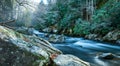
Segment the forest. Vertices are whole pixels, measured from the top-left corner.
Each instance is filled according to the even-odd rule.
[[[119,66],[120,64],[120,11],[120,0],[1,0],[0,3],[0,66]]]
[[[119,19],[120,21],[119,14],[120,16],[119,9],[120,11],[119,4],[119,0],[83,0],[85,1],[79,0],[66,0],[68,1],[60,0],[61,1],[53,0],[48,0],[48,4],[44,4],[44,0],[39,3],[36,4],[36,1],[32,2],[33,1],[21,0],[22,1],[16,0],[5,0],[0,2],[1,3],[0,14],[0,20],[1,22],[5,22],[11,20],[15,20],[16,22],[17,23],[9,24],[9,26],[16,27],[24,26],[27,27],[31,27],[31,26],[40,31],[54,33],[51,31],[58,30],[55,33],[59,34],[63,34],[71,36],[82,37],[88,38],[89,39],[102,41],[117,42],[119,43],[120,36],[119,32],[120,28],[120,24]]]

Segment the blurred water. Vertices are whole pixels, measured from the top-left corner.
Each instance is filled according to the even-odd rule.
[[[80,58],[85,61],[89,62],[93,64],[95,64],[95,66],[120,66],[120,60],[104,60],[98,59],[97,54],[102,53],[110,53],[119,54],[120,52],[120,46],[108,44],[109,43],[102,43],[94,41],[88,40],[86,40],[82,38],[77,38],[67,37],[66,41],[64,42],[66,43],[57,43],[52,45],[57,48],[63,52],[65,54],[71,54],[76,56]]]
[[[120,60],[107,60],[99,59],[97,55],[100,53],[108,53],[119,54],[120,56],[120,46],[116,44],[112,44],[99,42],[90,40],[87,40],[83,38],[68,37],[66,37],[66,39],[64,43],[54,43],[54,44],[52,43],[53,46],[60,50],[65,54],[71,54],[76,56],[80,58],[85,61],[89,62],[90,63],[94,66],[120,66]],[[45,36],[45,33],[37,32],[39,31],[35,31],[33,32],[39,36],[39,37],[43,37],[45,40],[46,38],[44,38],[44,34]]]

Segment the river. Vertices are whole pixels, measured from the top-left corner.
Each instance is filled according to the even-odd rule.
[[[92,64],[94,66],[120,66],[120,59],[110,60],[100,59],[98,58],[98,54],[103,53],[112,53],[118,55],[120,55],[120,46],[116,44],[112,44],[101,42],[100,42],[89,40],[82,38],[68,37],[66,37],[66,39],[64,43],[52,43],[53,46],[60,50],[65,54],[71,54],[76,56],[83,60],[88,62]],[[45,33],[39,33],[42,35]]]
[[[65,54],[71,54],[76,56],[85,61],[89,62],[93,64],[95,64],[95,66],[120,66],[120,60],[107,60],[99,59],[97,56],[97,54],[104,53],[108,53],[119,54],[120,52],[120,46],[114,45],[108,44],[110,43],[103,43],[94,41],[81,38],[67,37],[65,41],[65,43],[56,43],[52,45],[57,48],[63,52]]]

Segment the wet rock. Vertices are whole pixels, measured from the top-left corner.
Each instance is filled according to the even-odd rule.
[[[48,41],[55,43],[60,43],[65,42],[65,37],[66,36],[62,35],[51,34],[50,36],[49,34]]]
[[[46,33],[45,35],[44,33],[44,37],[49,37],[50,34]]]
[[[48,32],[46,33],[52,32],[52,29],[50,28],[46,28],[41,31]]]
[[[115,55],[111,53],[103,53],[98,56],[100,59],[106,59],[110,60],[115,58]]]
[[[72,55],[58,55],[53,61],[55,62],[57,66],[89,66],[91,65],[87,62],[83,61],[76,57]]]
[[[59,31],[57,29],[53,29],[53,33],[57,33]]]
[[[56,43],[54,42],[58,42],[56,41],[58,40],[56,35],[54,33],[53,35],[49,35],[48,40],[48,41]]]
[[[120,39],[115,42],[119,44],[120,44]]]

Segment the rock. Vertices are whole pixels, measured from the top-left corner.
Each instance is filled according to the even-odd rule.
[[[51,34],[50,36],[49,34],[48,41],[53,42],[54,42],[54,43],[58,41],[57,36],[55,34]]]
[[[40,32],[37,30],[33,30],[33,35],[43,38],[46,37],[45,34],[45,33]]]
[[[52,29],[50,28],[46,28],[41,31],[45,32],[49,33],[52,32]]]
[[[59,35],[57,39],[59,40],[56,42],[65,42],[65,37],[62,33],[62,35]]]
[[[93,39],[97,37],[97,34],[88,34],[90,35],[86,35],[85,38]]]
[[[115,30],[113,31],[112,31],[105,35],[103,38],[104,41],[118,41],[116,40],[120,39],[120,30]]]
[[[87,62],[83,61],[76,57],[72,55],[58,55],[53,61],[55,62],[57,66],[89,66],[91,65]]]
[[[65,37],[66,36],[62,35],[51,34],[50,36],[49,34],[48,41],[55,43],[60,43],[65,42]]]
[[[34,27],[28,27],[30,28],[24,27],[19,27],[15,29],[17,32],[28,35],[38,35],[43,34],[41,33],[33,28]]]
[[[59,31],[57,29],[52,29],[54,30],[51,32],[56,33]]]
[[[36,29],[33,28],[28,28],[28,30],[27,30],[29,35],[33,35],[34,34],[34,30]]]
[[[116,57],[115,56],[115,55],[111,53],[103,53],[98,56],[98,57],[102,59],[106,59],[110,60]]]
[[[2,49],[0,52],[0,57],[1,59],[1,57],[5,59],[4,60],[0,59],[0,65],[2,63],[3,65],[1,66],[9,66],[5,64],[11,64],[13,66],[41,66],[45,65],[49,63],[50,65],[50,55],[53,54],[61,54],[62,52],[53,47],[49,42],[41,38],[34,36],[30,36],[22,34],[19,33],[5,27],[1,26],[0,27],[0,46]]]
[[[54,64],[62,66],[90,66],[89,63],[86,62],[81,60],[78,58],[74,56],[68,55],[63,55],[62,52],[55,48],[47,41],[41,38],[34,36],[30,36],[22,34],[21,34],[10,29],[2,26],[0,26],[0,49],[1,47],[0,54],[0,66],[54,66]]]
[[[45,36],[43,37],[49,37],[49,34],[47,33],[43,35]]]
[[[90,35],[86,35],[85,38],[89,39],[102,41],[101,37],[100,37],[96,34],[88,34]]]
[[[90,35],[86,35],[85,38],[92,39],[94,39],[99,35],[95,34],[88,34]]]
[[[19,27],[15,29],[17,32],[28,35],[33,35],[34,33],[34,31],[35,29],[31,27],[28,28],[26,27],[21,26],[23,27]]]
[[[40,64],[42,57],[44,60],[44,56],[40,56],[34,55],[34,54],[29,52],[25,50],[23,50],[19,48],[15,45],[9,42],[6,42],[0,39],[0,46],[4,48],[0,51],[0,66],[39,66],[39,62]]]
[[[21,26],[23,27],[19,27],[15,29],[17,32],[25,34],[28,34],[28,28],[26,27]]]
[[[119,38],[116,42],[116,43],[120,44],[120,40]]]
[[[42,30],[43,32],[52,33],[57,33],[59,31],[57,29],[52,27],[47,27],[49,28],[46,28]]]
[[[1,52],[3,48],[0,48],[0,50]]]

